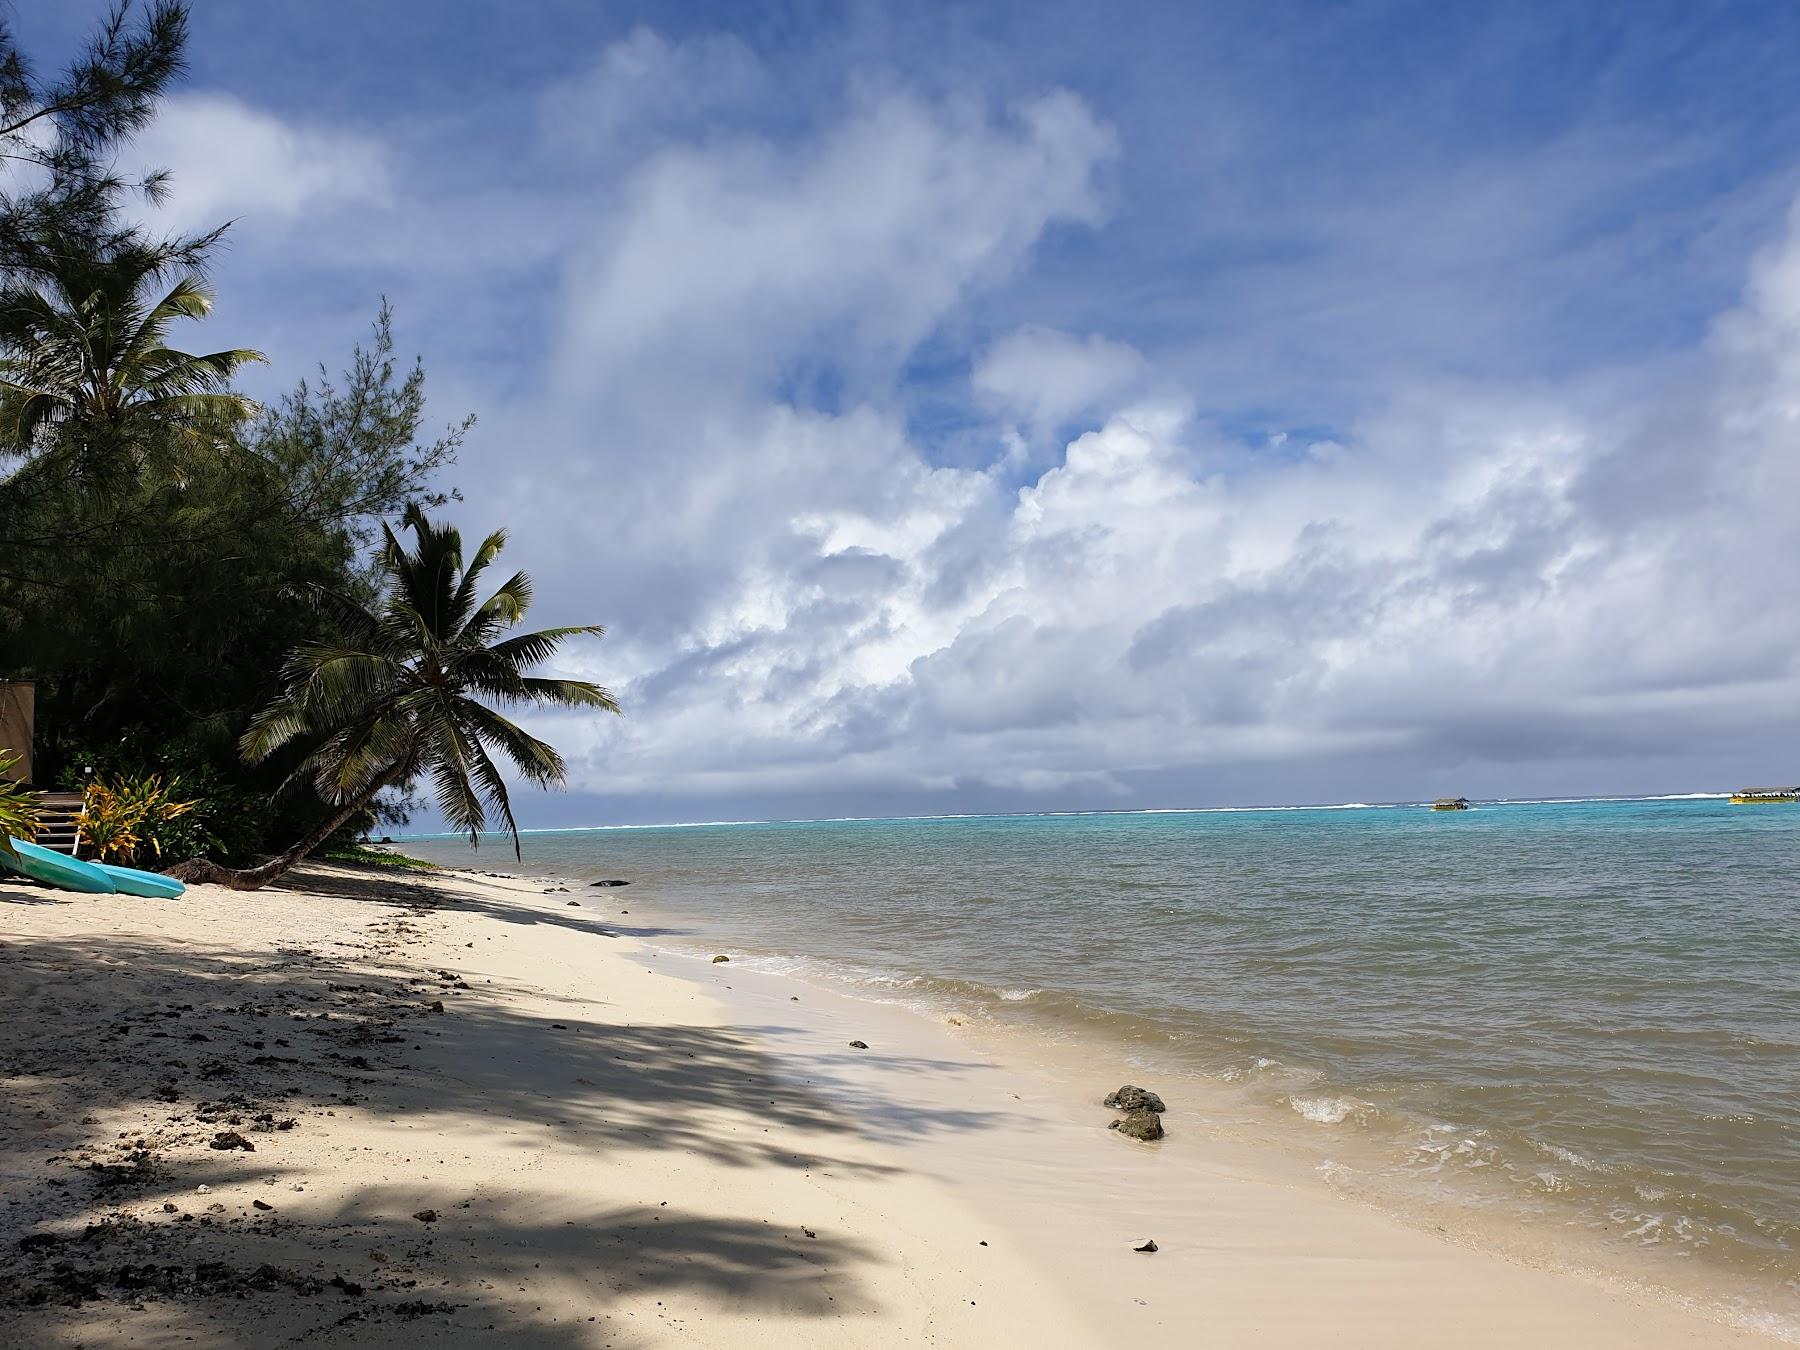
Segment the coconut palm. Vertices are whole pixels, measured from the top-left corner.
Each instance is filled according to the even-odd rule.
[[[46,265],[31,284],[14,285],[0,295],[0,447],[24,453],[40,443],[60,424],[74,419],[109,433],[147,424],[187,429],[218,420],[239,421],[256,412],[255,403],[227,389],[232,376],[244,365],[265,359],[259,352],[238,348],[196,356],[167,346],[170,327],[179,319],[201,320],[211,311],[212,293],[196,275],[183,275],[165,286],[166,253],[130,241],[98,252],[77,240],[56,240],[45,247]]]
[[[241,872],[196,859],[169,870],[178,877],[253,890],[293,867],[389,785],[421,775],[429,778],[444,820],[476,843],[493,809],[519,852],[519,838],[504,778],[491,753],[496,750],[525,780],[541,786],[561,785],[566,769],[558,752],[489,707],[488,703],[589,708],[618,713],[618,704],[605,689],[584,681],[529,676],[525,671],[550,657],[571,636],[604,634],[599,626],[564,627],[502,637],[523,619],[530,603],[531,582],[520,572],[478,601],[479,579],[504,548],[505,532],[492,533],[466,562],[458,530],[432,522],[414,505],[403,518],[414,539],[410,551],[386,525],[375,559],[384,577],[381,599],[371,607],[341,593],[321,597],[341,637],[297,648],[283,667],[284,691],[255,718],[240,744],[246,762],[259,762],[292,741],[313,743],[300,769],[333,809],[317,828],[283,854]]]

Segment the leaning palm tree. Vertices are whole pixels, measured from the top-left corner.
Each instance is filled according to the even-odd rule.
[[[0,297],[0,449],[23,454],[42,444],[62,424],[75,421],[108,433],[154,424],[179,430],[242,420],[257,411],[255,403],[227,389],[233,374],[246,364],[265,359],[258,351],[237,348],[197,356],[167,346],[170,327],[179,319],[201,320],[211,311],[212,294],[196,275],[184,275],[167,284],[163,252],[130,242],[99,251],[76,240],[54,240],[45,246],[47,265],[32,281],[7,287]]]
[[[236,871],[196,858],[169,870],[182,880],[218,882],[238,889],[257,889],[297,864],[388,786],[421,774],[431,779],[438,808],[449,825],[476,842],[493,808],[519,852],[519,837],[504,779],[489,751],[497,750],[525,780],[541,786],[561,785],[566,769],[559,753],[483,702],[620,710],[612,695],[594,683],[525,675],[571,636],[604,634],[599,626],[566,627],[501,637],[524,618],[532,587],[526,574],[516,573],[484,600],[477,600],[479,579],[505,546],[505,532],[491,534],[466,563],[458,530],[431,522],[416,505],[403,518],[415,541],[410,552],[387,526],[375,558],[384,576],[382,596],[372,608],[335,592],[321,597],[342,636],[297,648],[284,666],[284,691],[255,718],[239,745],[246,761],[255,763],[296,740],[313,744],[300,769],[331,809],[319,825],[291,848],[256,867]]]

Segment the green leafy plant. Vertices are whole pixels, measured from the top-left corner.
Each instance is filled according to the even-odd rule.
[[[282,672],[283,691],[256,716],[239,744],[246,762],[259,763],[290,743],[309,747],[301,766],[321,800],[334,808],[324,821],[286,851],[255,867],[233,871],[195,858],[169,870],[183,881],[220,883],[236,889],[256,889],[294,867],[386,789],[416,775],[431,778],[437,807],[447,822],[476,842],[492,809],[518,848],[518,833],[496,751],[525,781],[548,788],[564,782],[565,764],[559,752],[497,712],[490,704],[620,711],[612,695],[593,682],[527,675],[571,637],[604,632],[593,624],[504,636],[525,617],[531,598],[530,579],[518,572],[480,601],[481,578],[501,552],[507,536],[495,531],[466,559],[459,530],[430,520],[417,505],[407,508],[403,524],[414,536],[411,550],[387,526],[377,560],[384,581],[375,605],[337,591],[317,595],[335,636],[303,645],[291,654]]]
[[[182,846],[191,843],[190,832],[179,824],[196,808],[197,802],[177,800],[174,795],[180,780],[172,780],[165,786],[159,776],[153,775],[132,782],[121,778],[109,783],[99,779],[88,785],[76,825],[85,854],[103,861],[124,864],[153,859],[160,862],[168,845]]]
[[[188,744],[131,738],[114,744],[64,743],[59,749],[66,766],[56,775],[57,787],[85,794],[88,783],[103,780],[130,782],[164,774],[195,801],[192,810],[170,820],[154,823],[154,833],[164,860],[203,856],[231,862],[253,856],[261,844],[275,810],[269,789],[261,790],[227,781]]]
[[[38,832],[38,807],[35,795],[22,786],[4,777],[5,772],[19,762],[19,758],[0,748],[0,854],[15,856],[12,844],[13,839],[32,840]]]

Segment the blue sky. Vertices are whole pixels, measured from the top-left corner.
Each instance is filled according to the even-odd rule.
[[[1800,357],[1791,208],[1800,184],[1800,113],[1790,95],[1800,14],[1791,4],[913,6],[196,4],[192,78],[140,150],[177,173],[170,224],[236,217],[208,341],[268,349],[270,390],[348,349],[386,293],[404,346],[425,356],[438,418],[481,417],[457,472],[468,530],[508,523],[548,621],[603,620],[612,636],[573,663],[619,687],[630,713],[617,727],[551,718],[543,729],[572,752],[572,791],[521,805],[527,823],[1401,798],[1436,793],[1672,791],[1791,776],[1800,742],[1791,569],[1742,565],[1743,540],[1790,560],[1799,541],[1788,383]],[[100,7],[74,4],[16,14],[31,51],[63,52]]]

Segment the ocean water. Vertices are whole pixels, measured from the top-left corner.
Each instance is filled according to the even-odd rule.
[[[1478,804],[1471,812],[1437,813],[1415,806],[797,822],[540,832],[526,836],[525,867],[569,876],[631,879],[620,901],[765,963],[1064,1039],[1098,1039],[1151,1074],[1198,1075],[1227,1088],[1268,1134],[1392,1203],[1506,1217],[1625,1259],[1689,1292],[1711,1289],[1739,1320],[1794,1333],[1800,1313],[1800,807],[1686,799]],[[444,862],[511,870],[510,850],[413,838],[408,849]]]

